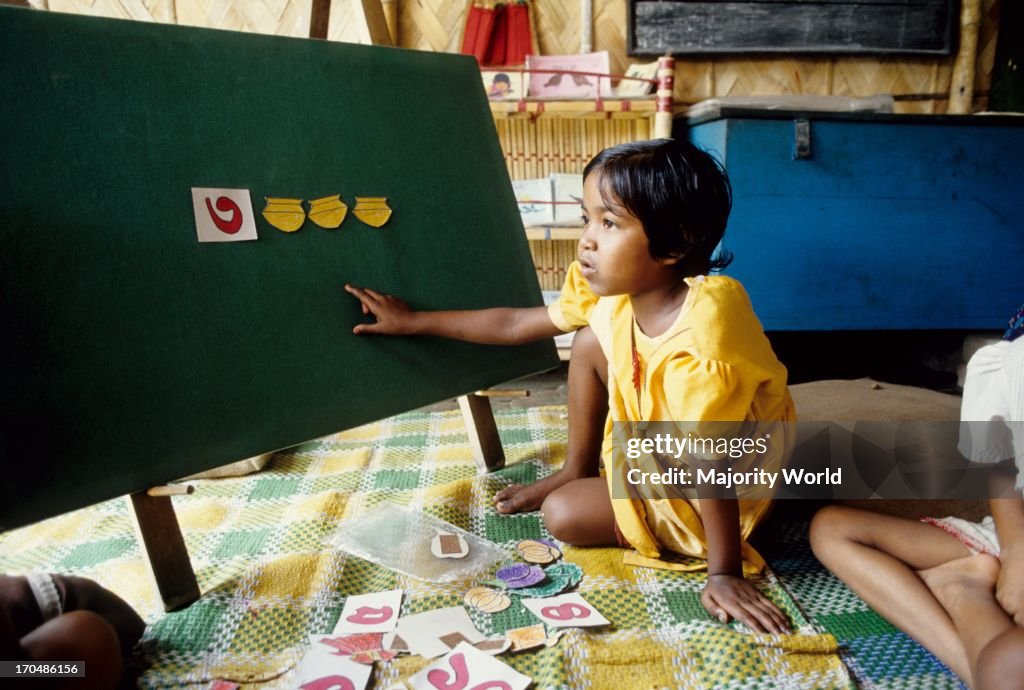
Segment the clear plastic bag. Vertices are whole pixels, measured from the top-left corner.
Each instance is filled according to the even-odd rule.
[[[425,513],[388,502],[384,502],[344,524],[327,540],[342,550],[382,566],[418,579],[434,582],[447,582],[470,578],[498,562],[511,559],[512,555],[493,543]],[[457,559],[439,558],[431,552],[431,542],[439,532],[461,535],[469,547],[467,556]]]

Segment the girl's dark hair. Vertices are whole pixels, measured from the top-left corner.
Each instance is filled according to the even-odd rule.
[[[596,172],[602,199],[608,209],[624,208],[640,221],[649,240],[649,251],[653,258],[683,257],[681,263],[688,274],[695,275],[724,269],[732,260],[732,253],[725,250],[714,253],[724,234],[732,201],[731,187],[726,172],[716,159],[687,141],[672,139],[658,139],[626,143],[605,149],[592,159],[584,169],[584,178]]]

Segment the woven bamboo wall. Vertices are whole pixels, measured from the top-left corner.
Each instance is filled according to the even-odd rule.
[[[830,59],[810,58],[752,59],[721,58],[677,61],[675,95],[679,102],[690,103],[717,95],[812,94],[858,96],[891,93],[907,100],[898,100],[897,109],[904,112],[944,113],[951,82],[953,58],[906,58],[846,57]],[[295,36],[308,35],[311,0],[32,0],[34,5],[59,11]],[[399,46],[434,51],[457,52],[468,0],[385,0],[385,10],[395,14]],[[580,6],[578,0],[531,0],[539,50],[545,54],[575,53],[580,49]],[[593,0],[593,48],[609,51],[612,71],[621,74],[632,60],[626,53],[626,0]],[[975,111],[986,107],[996,45],[1000,0],[983,0],[975,74]],[[368,37],[351,0],[332,0],[329,39],[366,43]]]

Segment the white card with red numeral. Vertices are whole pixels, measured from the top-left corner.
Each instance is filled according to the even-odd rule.
[[[338,656],[328,647],[314,644],[306,653],[295,672],[296,683],[291,687],[296,687],[300,690],[365,690],[373,669],[372,665],[356,663],[346,656]]]
[[[571,593],[558,596],[545,598],[521,598],[522,604],[533,614],[548,626],[557,627],[591,627],[608,625],[609,621],[580,595],[576,593]]]
[[[414,690],[461,690],[477,688],[485,688],[489,690],[525,690],[532,681],[529,677],[519,673],[506,664],[463,641],[443,657],[410,678],[409,682]]]
[[[395,629],[399,616],[403,591],[398,589],[362,595],[352,595],[347,598],[341,615],[333,631],[334,635],[369,632],[390,632]]]
[[[248,189],[191,188],[198,242],[228,242],[254,240],[258,239],[253,208]]]

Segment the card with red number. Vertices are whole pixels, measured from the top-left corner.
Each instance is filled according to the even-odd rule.
[[[389,632],[395,629],[399,616],[403,591],[400,589],[362,595],[352,595],[347,598],[341,615],[333,631],[334,635],[367,632]]]
[[[364,690],[372,673],[372,666],[355,662],[348,657],[335,655],[329,647],[314,644],[305,655],[295,671],[296,686],[300,690]]]
[[[609,621],[580,595],[576,592],[558,596],[545,598],[523,598],[522,603],[528,610],[547,625],[553,627],[592,627],[609,625]]]
[[[410,678],[409,683],[414,690],[472,690],[476,688],[485,688],[489,690],[524,690],[533,682],[529,677],[519,673],[506,664],[463,641],[443,657]]]
[[[211,242],[228,242],[252,240],[258,239],[253,208],[248,189],[191,188],[191,193],[198,240],[200,243]]]

